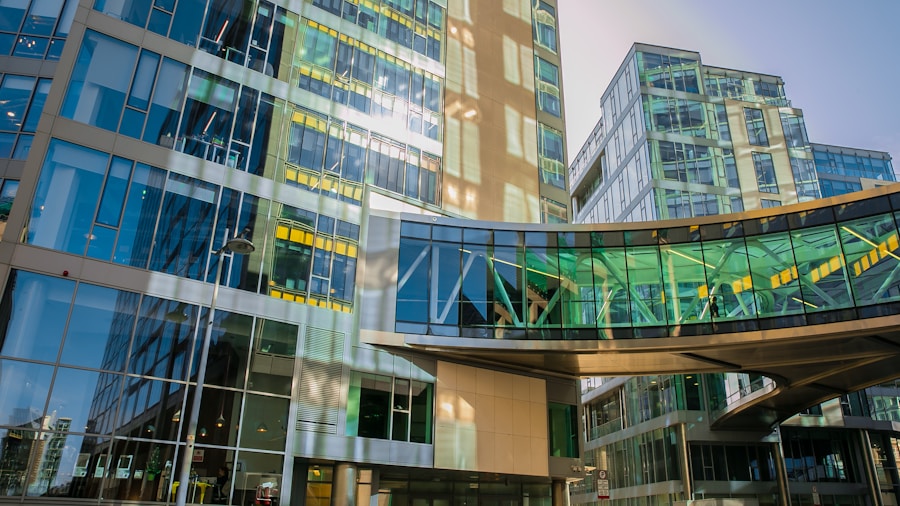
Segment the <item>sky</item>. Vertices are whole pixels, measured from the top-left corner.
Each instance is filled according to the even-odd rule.
[[[900,0],[757,0],[750,2],[719,0],[558,0],[558,18],[569,159],[570,164],[600,117],[600,98],[634,41],[700,52],[703,64],[780,76],[785,81],[785,92],[794,107],[802,109],[811,142],[884,151],[892,154],[895,171],[900,172],[900,93],[891,84],[900,82]]]

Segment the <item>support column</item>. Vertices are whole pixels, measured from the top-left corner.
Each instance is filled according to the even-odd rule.
[[[693,487],[690,463],[690,448],[687,442],[686,430],[687,430],[686,424],[683,423],[676,426],[677,434],[677,447],[679,455],[678,464],[680,468],[682,479],[683,492],[685,501],[689,501],[693,499]]]
[[[551,496],[551,506],[569,506],[568,488],[565,480],[554,480],[552,483]]]
[[[779,498],[778,504],[784,506],[790,506],[791,504],[788,483],[788,478],[783,455],[782,444],[779,430],[779,442],[773,443],[772,451],[775,464],[776,479]]]
[[[357,478],[358,470],[356,465],[349,463],[339,463],[334,466],[332,483],[331,506],[356,506],[357,484]]]
[[[863,429],[859,431],[860,437],[860,442],[868,491],[872,497],[874,506],[885,506],[882,498],[875,468],[875,461],[870,438],[868,432]]]

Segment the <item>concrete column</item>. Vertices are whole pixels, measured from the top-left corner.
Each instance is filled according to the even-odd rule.
[[[791,504],[788,483],[788,478],[783,455],[782,444],[780,441],[773,444],[772,452],[775,463],[776,480],[779,498],[778,504],[782,506],[790,506]]]
[[[875,470],[875,465],[874,454],[872,450],[871,441],[868,432],[864,429],[859,431],[862,457],[867,484],[868,491],[872,498],[874,506],[885,506],[881,495],[877,477]]]
[[[346,463],[339,463],[334,466],[333,475],[331,501],[331,506],[356,506],[357,484],[357,478],[358,470],[356,464]]]
[[[563,480],[554,480],[552,483],[551,495],[552,493],[551,504],[553,506],[569,506],[569,500],[567,483]]]
[[[693,485],[690,466],[690,448],[687,439],[686,431],[687,429],[686,424],[683,423],[676,426],[677,434],[677,450],[679,454],[678,465],[679,465],[682,478],[684,500],[688,501],[693,499]]]

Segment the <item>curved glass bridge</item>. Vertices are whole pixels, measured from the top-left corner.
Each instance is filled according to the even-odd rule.
[[[899,375],[895,359],[900,350],[900,188],[884,187],[853,195],[768,210],[688,220],[607,225],[514,225],[422,216],[372,214],[369,224],[361,305],[362,336],[367,342],[432,350],[569,375],[622,375],[722,371],[752,371],[768,375],[783,387],[813,389],[802,396],[807,404]]]

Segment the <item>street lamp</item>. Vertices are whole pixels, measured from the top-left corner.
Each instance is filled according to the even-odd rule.
[[[256,249],[252,242],[242,237],[236,237],[227,241],[221,248],[214,252],[214,257],[218,259],[212,296],[208,313],[208,321],[203,340],[198,368],[197,383],[188,418],[188,429],[186,439],[186,446],[182,456],[179,474],[179,484],[176,495],[176,506],[185,506],[189,484],[193,453],[197,432],[198,419],[211,339],[220,279],[224,262],[223,255],[227,252],[243,255],[251,253]]]

